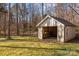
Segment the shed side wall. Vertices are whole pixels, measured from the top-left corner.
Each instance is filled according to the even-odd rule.
[[[75,29],[76,28],[72,27],[67,26],[66,28],[65,26],[65,41],[68,41],[74,38],[76,34],[75,33]]]

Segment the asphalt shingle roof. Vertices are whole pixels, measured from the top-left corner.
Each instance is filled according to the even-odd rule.
[[[48,15],[51,17],[60,22],[66,26],[75,26],[73,27],[77,26],[73,24],[64,19],[53,16]],[[38,26],[43,23],[46,19],[47,18],[44,19],[39,23],[36,25]]]
[[[52,16],[51,17],[62,23],[66,26],[77,26],[73,24],[64,19]]]

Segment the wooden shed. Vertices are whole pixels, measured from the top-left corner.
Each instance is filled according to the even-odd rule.
[[[52,38],[52,41],[54,36],[58,42],[65,42],[74,38],[76,34],[75,31],[75,25],[63,19],[59,18],[53,16],[47,15],[41,22],[36,25],[37,28],[38,26],[38,38],[41,39]]]

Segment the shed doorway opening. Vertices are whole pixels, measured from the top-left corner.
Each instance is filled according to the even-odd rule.
[[[57,39],[57,26],[50,26],[46,27],[43,27],[43,38],[46,39]]]

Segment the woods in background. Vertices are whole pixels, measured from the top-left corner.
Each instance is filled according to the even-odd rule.
[[[0,35],[2,35],[7,36],[7,34],[9,39],[11,35],[19,35],[17,36],[22,35],[22,36],[27,35],[34,35],[32,34],[36,35],[37,31],[36,25],[48,14],[49,15],[55,16],[57,17],[66,19],[68,21],[77,25],[79,25],[78,22],[79,24],[79,19],[78,21],[79,15],[78,16],[79,10],[79,4],[70,4],[64,3],[66,4],[62,4],[58,3],[60,4],[45,3],[37,3],[39,4],[35,3],[18,3],[20,4],[16,3],[11,3],[13,4],[9,3],[10,4],[6,3],[1,3],[0,6]]]

